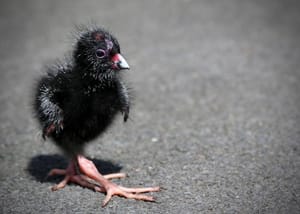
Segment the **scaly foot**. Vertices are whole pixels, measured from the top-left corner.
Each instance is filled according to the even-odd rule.
[[[101,175],[97,169],[93,162],[87,159],[83,155],[78,155],[77,158],[72,160],[67,168],[68,169],[52,169],[48,174],[48,176],[59,175],[65,175],[65,178],[59,183],[51,188],[52,192],[63,188],[70,182],[78,184],[83,187],[95,190],[95,191],[100,192],[106,193],[106,196],[102,204],[103,208],[107,204],[114,195],[122,196],[122,197],[139,200],[154,202],[156,200],[151,196],[140,193],[153,192],[160,191],[160,187],[131,188],[129,188],[117,185],[108,180],[110,179],[121,178],[127,177],[124,173],[114,173],[106,175]],[[79,167],[79,169],[76,168]]]
[[[118,195],[123,197],[128,198],[139,200],[149,201],[153,202],[156,200],[151,196],[149,196],[144,194],[140,194],[140,193],[160,191],[160,187],[156,187],[136,188],[129,188],[116,185],[100,174],[93,162],[78,154],[77,158],[79,167],[81,172],[88,177],[93,180],[100,184],[100,186],[96,186],[94,189],[97,191],[102,192],[106,192],[106,197],[103,202],[102,204],[103,208],[110,200],[114,195]]]

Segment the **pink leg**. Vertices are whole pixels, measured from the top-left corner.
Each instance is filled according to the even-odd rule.
[[[109,181],[108,178],[114,178],[114,176],[102,176],[97,169],[93,162],[87,159],[81,155],[78,155],[77,158],[79,167],[81,172],[88,177],[94,180],[100,184],[100,186],[96,187],[95,188],[96,191],[102,192],[106,192],[106,197],[103,202],[102,204],[103,208],[110,200],[114,195],[118,195],[123,197],[128,198],[139,200],[150,201],[155,201],[155,199],[151,196],[146,195],[142,194],[137,194],[139,193],[150,192],[155,192],[160,190],[160,188],[158,187],[136,188],[128,188],[120,186],[117,185]]]

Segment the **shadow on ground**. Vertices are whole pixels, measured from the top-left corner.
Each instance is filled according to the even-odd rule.
[[[63,176],[57,176],[47,177],[47,175],[51,169],[55,168],[64,169],[66,168],[68,164],[68,160],[62,156],[57,154],[53,154],[55,155],[39,155],[32,158],[31,159],[29,163],[27,168],[27,172],[38,181],[43,182],[47,182],[56,183],[61,180],[59,179]],[[101,174],[105,174],[114,173],[121,172],[119,171],[123,168],[121,166],[108,161],[101,160],[88,158],[88,159],[92,160]]]

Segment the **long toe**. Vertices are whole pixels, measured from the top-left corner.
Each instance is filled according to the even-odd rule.
[[[157,192],[161,190],[161,188],[157,186],[158,187],[150,187],[134,188],[129,188],[121,186],[119,186],[120,189],[126,192],[133,193],[140,193],[153,192]]]
[[[126,174],[124,173],[113,173],[111,174],[103,175],[104,178],[109,180],[114,179],[118,179],[127,177],[126,176]]]
[[[66,177],[59,183],[55,185],[51,188],[52,191],[56,191],[61,189],[65,187],[66,185],[70,180],[70,176],[66,175],[68,176],[64,176]]]
[[[64,169],[54,169],[50,170],[51,171],[47,174],[47,178],[48,177],[56,175],[66,175],[66,170]]]
[[[116,184],[110,183],[112,184],[105,187],[107,188],[106,191],[107,193],[105,198],[102,204],[102,207],[106,206],[113,196],[116,195],[126,198],[130,199],[141,200],[150,202],[154,202],[155,201],[154,197],[143,194],[133,194],[135,193],[148,192],[159,191],[159,189],[158,187],[148,188],[127,188],[120,186],[114,185]]]

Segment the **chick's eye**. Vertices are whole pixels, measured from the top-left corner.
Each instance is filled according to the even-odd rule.
[[[101,49],[97,49],[96,52],[96,56],[99,58],[103,58],[107,55],[106,54],[105,50]]]

